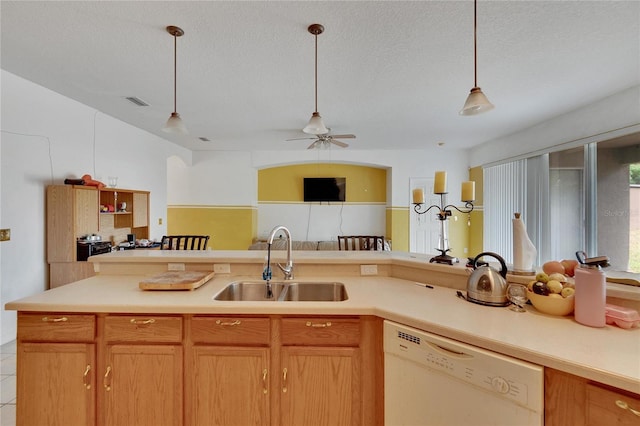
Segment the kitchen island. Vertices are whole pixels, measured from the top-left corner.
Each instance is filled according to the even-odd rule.
[[[358,359],[358,364],[339,364],[357,375],[365,366],[379,372],[381,359],[380,320],[386,319],[539,365],[548,370],[631,393],[638,398],[640,394],[640,328],[626,330],[613,326],[597,329],[580,325],[570,317],[557,317],[541,314],[529,305],[526,313],[517,313],[506,308],[488,307],[470,303],[456,296],[456,291],[465,289],[467,272],[463,265],[430,264],[424,255],[389,252],[294,252],[295,278],[299,281],[337,281],[345,284],[349,299],[339,302],[253,302],[217,301],[212,298],[232,281],[260,279],[265,252],[223,251],[188,252],[146,251],[130,250],[91,258],[98,276],[9,303],[5,308],[18,311],[23,318],[46,313],[51,320],[76,315],[95,317],[89,341],[82,340],[81,345],[93,345],[98,373],[91,369],[87,380],[106,379],[99,387],[109,388],[110,376],[104,371],[107,360],[119,351],[131,357],[141,346],[128,343],[131,335],[108,337],[114,321],[169,321],[163,329],[168,333],[175,328],[181,332],[151,345],[153,351],[160,350],[166,371],[173,371],[173,364],[188,367],[195,362],[201,342],[193,340],[198,331],[197,321],[217,320],[223,323],[244,318],[271,337],[271,341],[226,342],[241,353],[251,348],[271,366],[301,355],[286,348],[287,319],[308,318],[334,322],[335,327],[344,327],[345,335],[358,329],[352,342],[325,342],[323,354],[337,357],[330,360]],[[137,284],[146,277],[174,269],[216,271],[214,278],[195,291],[142,291]],[[369,383],[354,379],[348,383],[368,397],[353,402],[351,420],[361,424],[380,423],[380,374]],[[87,411],[108,412],[108,398],[97,398],[88,402]],[[272,424],[285,424],[286,415],[267,405],[264,416],[272,419]],[[281,387],[279,374],[270,374],[264,389],[275,399],[273,389]],[[273,252],[274,262],[283,262],[283,252]],[[175,398],[190,400],[192,390]],[[18,339],[20,346],[22,324],[19,317]],[[109,423],[107,415],[103,414],[99,423]],[[278,407],[286,399],[279,392]],[[362,401],[368,398],[378,402],[368,405]],[[178,425],[182,422],[181,411],[176,416]],[[195,389],[186,378],[186,389]],[[433,289],[415,284],[430,283]],[[274,267],[274,281],[278,276],[279,270]],[[183,378],[175,378],[176,383],[183,385]],[[509,276],[510,282],[524,279]],[[145,324],[136,324],[136,328],[143,329]],[[184,345],[185,351],[173,352]],[[279,347],[278,352],[264,350]],[[360,321],[360,328],[356,328],[354,321]]]

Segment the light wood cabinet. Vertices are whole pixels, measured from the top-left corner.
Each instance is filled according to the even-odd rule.
[[[545,426],[615,426],[640,425],[640,394],[635,394],[592,382],[587,379],[552,369],[545,368]]]
[[[360,350],[356,348],[326,347],[286,347],[282,348],[281,370],[282,378],[280,404],[281,426],[311,425],[344,426],[361,424],[360,407],[361,396],[360,385]]]
[[[133,316],[107,315],[104,321],[105,351],[104,371],[101,388],[104,405],[101,415],[105,425],[112,426],[127,424],[181,425],[183,421],[183,375],[182,316]]]
[[[381,338],[381,321],[372,317],[312,317],[250,316],[230,317],[207,315],[39,314],[19,312],[18,317],[18,425],[112,425],[135,424],[172,425],[382,425],[382,347],[377,343]]]
[[[186,383],[186,400],[189,406],[185,413],[186,425],[220,426],[269,425],[271,416],[270,364],[271,322],[268,317],[250,317],[194,316],[190,322],[191,343],[188,347]]]
[[[47,261],[49,265],[49,287],[52,288],[95,275],[93,265],[77,261],[77,239],[88,234],[99,234],[103,241],[110,241],[114,245],[126,240],[129,233],[135,234],[138,239],[149,238],[149,192],[143,191],[109,188],[97,189],[96,187],[69,185],[51,185],[47,187],[46,202],[47,228]],[[126,202],[126,211],[110,213],[99,213],[100,205],[117,203]]]
[[[586,387],[587,408],[586,419],[586,426],[636,426],[640,425],[640,395],[634,395],[624,392],[588,383]]]
[[[283,318],[281,328],[282,342],[280,368],[281,378],[280,393],[280,425],[289,426],[308,424],[333,426],[362,424],[361,355],[359,346],[361,341],[360,322],[358,318],[304,318]]]
[[[99,192],[94,188],[66,185],[52,185],[47,187],[47,260],[50,264],[56,262],[76,262],[77,238],[84,235],[98,232],[98,208]]]
[[[96,371],[95,318],[89,315],[22,314],[18,314],[17,380],[17,405],[16,420],[18,425],[95,425],[96,393],[95,389]]]
[[[270,414],[269,369],[269,348],[255,347],[195,346],[191,354],[191,361],[188,367],[188,375],[190,395],[187,399],[190,407],[187,411],[188,420],[185,424],[206,426],[259,425],[269,425]]]

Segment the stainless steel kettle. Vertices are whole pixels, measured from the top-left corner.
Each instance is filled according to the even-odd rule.
[[[477,255],[472,262],[473,270],[468,279],[467,286],[467,300],[479,304],[491,306],[506,306],[510,304],[506,294],[507,284],[506,280],[507,268],[506,264],[503,258],[497,254],[492,252],[484,252]],[[482,261],[478,267],[478,260],[485,256],[489,256],[494,258],[500,262],[501,270],[498,271]]]

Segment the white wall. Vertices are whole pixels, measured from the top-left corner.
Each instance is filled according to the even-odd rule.
[[[150,191],[150,237],[160,238],[166,230],[166,219],[160,226],[157,219],[166,217],[166,179],[167,157],[177,155],[191,162],[191,152],[176,145],[108,116],[77,102],[2,70],[0,77],[1,92],[0,175],[0,228],[11,228],[11,241],[0,243],[0,303],[2,310],[0,325],[0,344],[15,339],[16,323],[16,312],[3,310],[6,302],[43,291],[47,288],[45,189],[48,184],[62,184],[65,178],[77,178],[90,173],[95,179],[106,181],[107,176],[118,176],[118,187]]]
[[[514,159],[531,153],[543,151],[552,147],[560,146],[564,149],[635,133],[640,131],[640,85],[630,88],[579,109],[567,113],[514,134],[490,141],[470,149],[471,167],[497,162],[506,159]]]
[[[178,160],[170,161],[168,172],[168,205],[213,205],[258,206],[258,237],[265,238],[275,225],[284,225],[289,228],[295,240],[335,240],[338,234],[366,234],[385,235],[386,207],[409,207],[410,195],[409,180],[413,177],[433,177],[435,170],[447,170],[449,179],[450,200],[456,203],[460,196],[460,183],[468,179],[468,158],[465,151],[439,148],[421,150],[399,151],[393,149],[370,151],[343,149],[288,151],[230,152],[194,152],[193,166],[188,166]],[[387,205],[371,204],[366,205],[348,204],[320,205],[316,203],[266,204],[257,205],[257,173],[259,169],[290,164],[308,163],[311,168],[317,162],[324,163],[330,162],[358,164],[388,168]]]

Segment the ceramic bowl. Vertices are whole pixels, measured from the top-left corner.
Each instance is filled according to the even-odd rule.
[[[571,314],[574,310],[574,304],[575,298],[573,295],[566,298],[549,296],[540,295],[528,290],[527,294],[533,306],[540,312],[552,315],[563,316]]]

